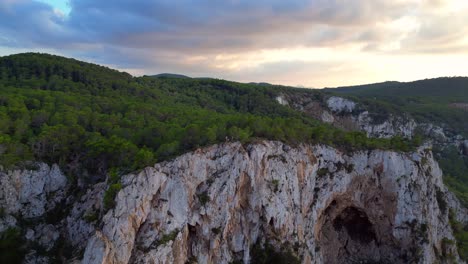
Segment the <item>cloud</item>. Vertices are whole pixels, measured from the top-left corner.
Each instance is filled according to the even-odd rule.
[[[155,47],[177,49],[197,48],[202,49],[239,48],[249,48],[259,41],[265,44],[270,36],[288,36],[318,29],[324,25],[348,27],[392,19],[408,7],[398,2],[391,4],[386,1],[352,1],[326,0],[308,1],[304,0],[284,1],[216,1],[204,0],[195,2],[186,0],[176,1],[138,1],[120,0],[112,1],[70,0],[71,11],[66,19],[55,12],[53,7],[34,1],[19,0],[7,2],[7,10],[2,10],[2,31],[19,31],[32,41],[42,44],[54,44],[58,39],[60,44],[67,45],[71,42],[96,42],[128,47],[147,48]],[[383,14],[374,11],[384,9],[389,11]]]
[[[468,16],[453,13],[451,14],[436,15],[428,19],[422,19],[420,26],[413,34],[402,41],[402,50],[409,52],[442,53],[453,53],[468,52]]]
[[[351,55],[363,54],[390,55],[395,53],[418,54],[428,54],[467,53],[468,11],[463,4],[464,0],[397,0],[393,1],[379,0],[368,1],[360,0],[260,0],[256,1],[242,0],[217,1],[207,0],[194,1],[188,0],[117,0],[113,1],[95,0],[69,0],[70,12],[65,15],[57,11],[53,6],[35,0],[5,0],[0,3],[0,47],[23,49],[47,49],[138,73],[149,73],[154,70],[183,72],[189,74],[208,76],[219,73],[220,77],[238,76],[249,71],[265,77],[273,76],[275,66],[283,72],[292,73],[299,68],[313,72],[320,72],[312,65],[329,65],[328,59],[315,53],[300,60],[288,58],[288,52],[281,53],[283,57],[276,56],[278,50],[301,50],[305,54],[314,49],[319,51],[324,48],[330,48],[350,61],[354,60]],[[296,61],[293,68],[287,61]],[[335,66],[340,65],[335,59]]]

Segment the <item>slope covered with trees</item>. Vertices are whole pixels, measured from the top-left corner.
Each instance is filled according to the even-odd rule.
[[[287,107],[278,104],[274,98],[286,87],[250,85],[212,79],[202,79],[135,77],[105,67],[47,54],[25,53],[0,58],[0,163],[4,166],[14,166],[30,160],[40,160],[61,165],[69,175],[83,177],[90,181],[94,181],[108,172],[111,167],[122,172],[138,169],[158,161],[165,160],[198,147],[228,140],[250,141],[259,138],[279,140],[294,144],[305,142],[329,144],[348,150],[371,148],[393,149],[408,151],[420,142],[407,142],[401,138],[385,139],[370,139],[360,132],[345,132],[321,123]],[[308,91],[318,97],[323,95],[317,91]]]

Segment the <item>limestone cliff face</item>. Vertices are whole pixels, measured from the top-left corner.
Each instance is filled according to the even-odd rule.
[[[49,166],[40,162],[40,164],[32,164],[28,169],[0,172],[0,234],[11,228],[20,228],[22,231],[22,240],[27,241],[34,244],[36,248],[40,248],[45,251],[49,251],[54,247],[60,236],[59,226],[47,222],[42,220],[48,215],[51,215],[62,206],[62,202],[67,198],[68,181],[57,165]],[[49,263],[48,258],[36,255],[36,250],[30,250],[24,261],[26,263]]]
[[[30,170],[17,170],[4,173],[0,173],[0,207],[3,208],[5,214],[12,215],[17,215],[25,219],[29,219],[42,216],[48,211],[54,209],[56,203],[63,199],[67,184],[67,179],[61,172],[57,165],[50,167],[45,164],[33,165]],[[0,224],[0,232],[6,228]]]
[[[451,228],[448,222],[448,210],[452,208],[458,221],[466,223],[468,214],[453,195],[445,189],[441,179],[441,172],[429,149],[422,148],[412,154],[378,150],[347,153],[325,146],[302,145],[294,147],[277,142],[262,141],[254,144],[227,143],[213,146],[183,155],[172,161],[157,164],[138,173],[124,176],[122,180],[123,187],[115,199],[116,207],[106,212],[102,207],[106,183],[100,183],[76,193],[58,167],[41,164],[29,169],[0,172],[0,232],[10,228],[18,228],[25,245],[30,245],[24,263],[48,263],[55,261],[70,263],[228,263],[236,261],[249,263],[262,246],[268,244],[270,249],[290,253],[303,263],[411,263],[463,263],[458,257]]]
[[[276,142],[265,141],[245,146],[235,142],[217,145],[186,154],[170,162],[164,162],[123,178],[124,187],[117,195],[115,208],[107,212],[87,243],[82,263],[229,263],[233,261],[251,261],[253,244],[269,243],[273,248],[289,250],[304,263],[443,263],[446,256],[451,256],[460,262],[454,245],[446,242],[454,239],[448,220],[448,206],[459,207],[457,218],[466,220],[466,213],[446,190],[441,179],[441,172],[430,151],[424,149],[408,154],[377,150],[351,153],[344,153],[329,147],[304,145],[292,147]]]

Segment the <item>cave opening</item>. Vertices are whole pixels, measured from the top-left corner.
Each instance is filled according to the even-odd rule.
[[[365,212],[355,207],[346,207],[333,221],[333,226],[336,231],[340,232],[344,228],[348,235],[352,240],[367,244],[371,242],[376,240],[376,237],[373,225],[370,221],[368,217]]]
[[[333,200],[325,210],[320,219],[320,224],[318,240],[318,247],[325,263],[393,263],[406,263],[402,256],[406,254],[398,245],[391,232],[391,223],[385,214],[375,215],[383,211],[373,208],[366,208],[360,207],[348,201]]]

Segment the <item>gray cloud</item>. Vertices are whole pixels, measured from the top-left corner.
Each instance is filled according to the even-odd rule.
[[[380,51],[388,42],[401,37],[401,50],[407,52],[446,52],[452,50],[463,50],[463,44],[459,40],[468,34],[466,16],[458,18],[429,14],[427,10],[439,9],[448,3],[444,0],[408,1],[397,1],[375,0],[371,1],[343,0],[260,0],[256,1],[246,0],[221,1],[203,0],[198,1],[184,0],[116,0],[112,1],[96,0],[70,0],[71,11],[66,17],[58,13],[51,6],[31,0],[16,0],[0,2],[0,46],[6,47],[55,49],[74,56],[125,69],[147,69],[167,71],[183,71],[202,75],[223,74],[223,70],[217,69],[209,59],[220,53],[233,54],[257,50],[302,47],[338,47],[352,45],[361,45],[364,52]],[[416,16],[419,9],[425,12],[420,18],[421,27],[411,36],[404,36],[381,25],[409,16]],[[208,59],[187,63],[187,59],[196,55],[204,56]],[[272,74],[272,66],[259,65],[257,70]],[[284,71],[294,71],[290,65]],[[273,66],[282,68],[277,63]],[[312,66],[308,64],[302,68]]]
[[[84,43],[95,42],[142,48],[149,48],[157,45],[161,48],[202,48],[213,49],[222,46],[242,47],[273,35],[286,35],[298,33],[324,25],[343,26],[360,25],[393,18],[408,6],[399,4],[390,4],[386,1],[354,1],[324,0],[310,1],[304,0],[282,1],[216,1],[204,0],[195,2],[186,0],[176,1],[139,1],[119,0],[115,1],[73,0],[69,3],[72,8],[68,18],[64,18],[54,13],[52,7],[33,1],[20,0],[6,3],[1,10],[2,31],[7,33],[18,32],[31,41],[40,44],[67,45],[71,42]],[[379,14],[376,10],[388,10],[383,14]]]

